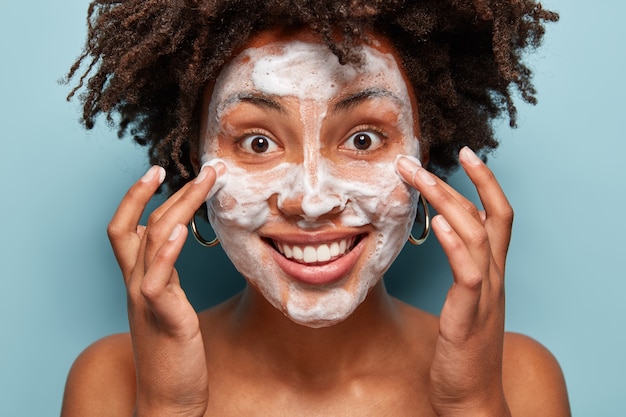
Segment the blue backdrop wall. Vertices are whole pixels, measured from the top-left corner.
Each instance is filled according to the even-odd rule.
[[[125,189],[148,168],[141,149],[120,140],[104,124],[87,133],[77,124],[78,104],[63,101],[69,89],[56,83],[83,47],[87,0],[42,1],[0,2],[0,138],[1,143],[0,272],[0,416],[53,416],[59,413],[65,378],[72,361],[89,343],[105,335],[127,330],[124,287],[105,234],[106,225]],[[561,12],[562,22],[549,28],[546,44],[531,60],[541,98],[538,107],[520,106],[520,128],[511,132],[505,121],[497,130],[504,143],[490,161],[517,212],[507,276],[507,329],[535,336],[557,356],[564,370],[575,416],[626,416],[623,405],[626,333],[626,276],[623,265],[626,254],[624,208],[626,201],[626,177],[622,169],[626,146],[623,126],[626,90],[621,77],[626,73],[625,26],[626,3],[618,1],[549,0],[546,5]],[[450,281],[446,260],[434,238],[424,248],[406,247],[387,277],[390,290],[401,298],[433,312],[438,312]],[[244,285],[219,249],[202,249],[190,239],[179,262],[183,283],[196,308],[204,308],[225,298]],[[455,185],[473,195],[461,175],[451,179]],[[202,274],[208,267],[217,272],[209,277]]]

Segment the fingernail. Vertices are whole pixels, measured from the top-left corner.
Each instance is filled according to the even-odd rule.
[[[396,158],[396,169],[397,171],[401,169],[409,173],[412,178],[415,173],[415,171],[421,167],[420,161],[416,158],[403,155],[398,155]],[[402,177],[399,171],[398,174]]]
[[[203,164],[201,169],[205,167],[209,166],[213,168],[217,174],[219,176],[223,175],[226,171],[227,169],[226,164],[223,160],[216,158],[215,158]]]
[[[156,175],[159,175],[159,184],[160,184],[164,181],[166,173],[165,172],[164,168],[161,167],[157,165],[154,165],[147,171],[141,179],[141,182],[145,182],[144,183],[152,181]]]
[[[180,235],[182,230],[182,225],[180,224],[176,224],[178,225],[175,225],[168,239],[169,241],[173,241],[177,239]]]
[[[216,159],[207,162],[202,165],[200,169],[200,172],[195,181],[196,184],[202,182],[205,178],[207,174],[205,167],[212,167],[216,174],[216,179],[225,174],[227,170],[226,164],[222,160]]]
[[[472,165],[476,166],[482,164],[482,161],[469,147],[465,146],[461,149],[460,154],[460,158],[464,161]]]
[[[440,228],[445,232],[449,232],[452,230],[450,225],[442,215],[438,215],[432,220],[434,220],[438,223]]]
[[[195,184],[199,184],[200,183],[206,178],[207,174],[207,170],[203,167],[196,178],[194,182]]]

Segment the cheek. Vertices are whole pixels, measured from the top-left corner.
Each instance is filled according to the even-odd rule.
[[[215,196],[207,201],[209,211],[215,221],[218,228],[229,227],[240,229],[244,229],[249,232],[253,232],[267,222],[270,214],[270,203],[276,196],[280,198],[294,193],[302,188],[301,179],[298,174],[300,170],[298,165],[283,163],[271,169],[265,170],[251,171],[238,167],[231,161],[226,160],[228,167],[228,173],[223,186]]]
[[[415,203],[417,200],[415,191],[407,186],[400,178],[396,172],[393,163],[387,162],[375,164],[364,162],[354,162],[338,169],[335,174],[336,178],[342,178],[336,182],[344,186],[345,197],[347,201],[344,217],[345,223],[355,226],[367,224],[371,224],[376,228],[393,228],[407,223],[414,212]]]
[[[251,231],[257,228],[266,220],[269,210],[268,200],[271,195],[271,179],[267,173],[254,174],[240,168],[235,168],[229,163],[228,177],[219,192],[207,202],[208,207],[216,232],[223,227],[234,227]]]

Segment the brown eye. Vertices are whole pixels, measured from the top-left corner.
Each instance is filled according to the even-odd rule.
[[[360,131],[352,135],[345,141],[343,146],[348,149],[359,151],[364,151],[373,150],[381,146],[383,142],[380,134],[375,133],[371,132]]]
[[[259,135],[251,135],[242,140],[241,147],[246,151],[252,153],[261,154],[274,151],[278,148],[275,142],[265,136]]]
[[[354,147],[359,150],[365,150],[369,149],[372,143],[371,137],[367,134],[363,133],[359,133],[354,137],[353,142]]]

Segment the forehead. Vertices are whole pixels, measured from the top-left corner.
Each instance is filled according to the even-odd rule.
[[[369,45],[361,44],[359,48],[363,61],[357,65],[342,65],[328,47],[314,34],[308,31],[286,34],[278,32],[265,32],[253,38],[222,70],[211,90],[210,102],[217,100],[226,105],[236,99],[237,94],[256,93],[278,96],[291,96],[303,99],[323,100],[328,101],[339,95],[354,93],[367,88],[375,88],[389,92],[403,100],[410,96],[404,74],[394,51],[383,38],[372,37]]]

